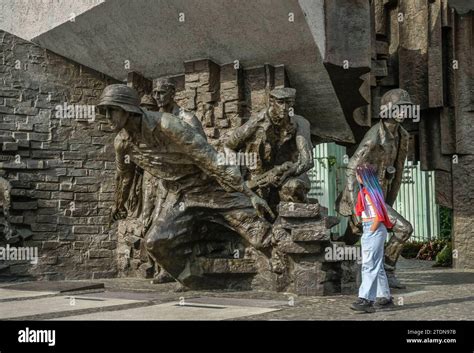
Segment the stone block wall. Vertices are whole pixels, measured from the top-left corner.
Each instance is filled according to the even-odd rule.
[[[419,1],[396,1],[376,0],[372,2],[375,12],[374,21],[375,29],[374,34],[376,61],[388,69],[383,72],[373,65],[371,73],[375,75],[375,79],[372,83],[372,116],[376,117],[381,96],[389,89],[399,87],[407,90],[415,103],[420,105],[421,117],[419,122],[407,121],[403,124],[412,135],[408,159],[420,163],[421,170],[435,170],[435,183],[436,201],[439,205],[453,209],[454,218],[452,232],[454,267],[461,269],[474,269],[474,248],[472,244],[474,221],[472,186],[474,144],[472,140],[474,111],[473,72],[473,12],[458,12],[458,6],[447,0]]]
[[[470,270],[474,269],[474,242],[472,237],[474,226],[474,213],[472,205],[474,204],[474,183],[472,182],[474,173],[474,155],[465,155],[459,157],[459,162],[453,165],[453,171],[452,175],[453,179],[453,212],[453,266],[456,268]]]
[[[103,117],[95,113],[95,104],[104,87],[116,81],[112,79],[8,33],[0,31],[0,176],[11,184],[11,222],[19,237],[8,246],[38,248],[39,261],[36,265],[28,262],[15,261],[2,264],[0,271],[0,278],[32,277],[39,279],[84,279],[114,276],[116,272],[115,258],[116,238],[109,232],[108,217],[114,194],[114,166],[113,137]],[[0,246],[5,246],[5,239],[0,230]]]
[[[219,65],[208,59],[184,62],[185,71],[184,75],[174,77],[177,84],[177,91],[176,100],[179,105],[195,113],[201,121],[209,142],[220,150],[222,143],[235,127],[239,127],[250,118],[265,108],[267,95],[270,90],[277,87],[285,87],[289,85],[284,65],[273,66],[268,64],[249,68],[243,67],[238,63]]]

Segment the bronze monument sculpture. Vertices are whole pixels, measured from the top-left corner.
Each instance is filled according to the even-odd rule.
[[[400,125],[406,117],[403,109],[396,109],[400,113],[394,114],[390,117],[383,118],[367,132],[353,156],[349,160],[346,173],[347,178],[345,189],[338,199],[337,204],[337,210],[341,215],[350,217],[348,231],[345,237],[346,243],[356,243],[357,237],[351,237],[351,232],[360,237],[361,232],[358,228],[358,220],[354,213],[355,199],[357,191],[357,183],[355,171],[357,166],[366,163],[376,167],[380,184],[385,195],[387,210],[391,222],[395,224],[392,230],[393,234],[385,248],[385,267],[389,281],[390,287],[401,287],[394,273],[397,260],[401,252],[403,245],[409,238],[413,230],[411,224],[392,207],[398,193],[402,180],[404,164],[407,155],[409,133]],[[399,106],[413,106],[409,94],[403,89],[394,89],[385,93],[381,100],[381,106],[384,112]]]
[[[155,100],[160,112],[164,112],[172,114],[178,117],[182,120],[190,125],[198,131],[201,135],[205,137],[205,134],[203,129],[201,123],[194,114],[181,108],[175,101],[175,96],[176,88],[174,83],[170,80],[165,78],[154,81],[153,96]]]
[[[163,181],[167,196],[160,195],[163,202],[162,206],[156,208],[153,216],[153,223],[147,235],[146,242],[148,250],[171,275],[185,285],[191,285],[195,279],[190,268],[189,256],[192,245],[196,242],[194,228],[198,219],[208,218],[212,221],[220,222],[236,231],[257,249],[267,246],[270,239],[271,225],[263,219],[265,212],[272,214],[266,202],[247,187],[236,169],[230,166],[222,166],[217,163],[217,153],[197,131],[173,114],[143,111],[139,107],[139,98],[135,90],[123,85],[110,85],[104,91],[98,106],[105,108],[107,117],[111,120],[113,130],[118,133],[114,143],[116,152],[117,180],[116,206],[112,212],[112,219],[117,220],[126,217],[125,203],[128,198],[136,165]]]
[[[267,200],[273,209],[280,201],[306,203],[308,193],[310,189],[310,180],[305,173],[313,167],[312,148],[310,133],[310,124],[306,119],[292,113],[295,99],[296,90],[292,88],[278,88],[270,91],[268,108],[261,111],[255,119],[251,119],[240,127],[236,128],[225,144],[227,151],[236,152],[254,153],[257,157],[257,165],[247,170],[247,183],[251,189],[257,189],[259,194]]]
[[[157,111],[171,113],[183,120],[194,128],[205,138],[206,138],[200,122],[194,114],[185,110],[178,106],[174,99],[176,90],[175,85],[171,80],[166,79],[155,80],[153,90],[151,94],[145,94],[141,99],[140,106],[149,111]],[[141,191],[146,194],[141,198],[143,201],[143,205],[140,216],[143,222],[143,231],[145,235],[151,226],[153,210],[160,205],[161,198],[166,194],[163,183],[157,178],[144,169],[143,174],[143,178]],[[154,260],[149,258],[150,267],[154,267],[154,283],[161,283],[173,281],[173,278],[162,268],[156,264]]]
[[[150,111],[140,106],[140,98],[134,89],[120,84],[110,85],[104,89],[98,107],[107,118],[116,134],[115,142],[117,182],[115,206],[111,215],[113,222],[130,216],[127,204],[134,195],[132,190],[137,169],[142,169],[149,180],[154,180],[156,202],[145,207],[149,221],[146,228],[145,244],[150,256],[162,269],[159,276],[164,277],[168,274],[186,288],[263,288],[282,291],[291,290],[299,294],[322,294],[340,292],[348,288],[354,280],[351,262],[324,259],[324,249],[330,245],[329,229],[338,222],[315,200],[308,200],[309,180],[305,173],[313,166],[309,124],[302,116],[292,115],[295,89],[278,88],[271,91],[268,107],[256,118],[235,131],[226,141],[225,150],[232,153],[242,151],[257,153],[256,168],[247,170],[246,181],[237,165],[222,162],[216,149],[208,143],[193,114],[180,109],[174,101],[174,85],[168,80],[158,80],[153,93],[160,111]]]

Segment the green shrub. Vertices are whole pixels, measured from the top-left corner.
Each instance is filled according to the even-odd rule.
[[[446,241],[450,241],[451,240],[452,228],[452,210],[446,207],[441,206],[439,207],[440,227],[440,233],[439,238]]]
[[[403,245],[403,248],[401,254],[404,258],[415,258],[423,245],[423,242],[408,242]]]
[[[423,244],[416,257],[417,259],[430,261],[435,260],[436,257],[439,252],[445,247],[446,243],[446,241],[442,240],[434,240]]]
[[[451,242],[448,242],[443,248],[436,256],[436,261],[434,265],[432,266],[443,267],[448,267],[452,266],[452,247]]]

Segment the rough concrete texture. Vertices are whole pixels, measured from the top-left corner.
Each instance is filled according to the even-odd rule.
[[[39,0],[34,1],[28,0],[0,0],[0,29],[18,36],[24,39],[29,40],[67,21],[73,21],[74,17],[104,2],[104,0]]]
[[[26,291],[16,290],[5,288],[1,288],[0,291],[0,301],[10,300],[17,299],[24,299],[36,297],[41,296],[47,296],[55,294],[55,292],[37,291]]]
[[[25,317],[33,318],[40,315],[55,313],[78,311],[94,308],[102,308],[116,306],[121,306],[139,303],[139,301],[120,299],[110,299],[76,296],[58,296],[56,297],[41,298],[28,300],[21,300],[5,302],[0,303],[0,319],[27,318]]]
[[[458,259],[454,261],[454,265],[462,269],[473,268],[472,231],[472,194],[470,176],[472,172],[472,158],[474,147],[472,136],[472,121],[474,116],[472,76],[473,23],[472,1],[453,1],[449,0],[423,1],[393,1],[375,0],[375,17],[377,62],[385,64],[387,73],[372,80],[372,117],[378,116],[380,98],[386,90],[399,86],[408,91],[414,102],[420,105],[420,121],[406,120],[403,126],[412,134],[408,159],[419,163],[422,170],[436,170],[436,196],[439,204],[453,209],[454,218],[453,225],[454,248],[458,250]],[[357,139],[357,133],[353,126],[354,134]]]
[[[297,0],[286,1],[262,0],[249,2],[213,0],[179,0],[171,2],[166,0],[146,1],[115,0],[106,2],[78,16],[74,22],[67,22],[34,38],[33,41],[55,52],[120,80],[125,79],[129,70],[137,71],[149,78],[182,73],[182,61],[208,58],[221,65],[238,61],[247,68],[264,63],[285,65],[292,85],[297,91],[296,113],[304,116],[313,122],[312,132],[320,137],[345,142],[352,142],[353,138],[327,72],[324,67],[319,49],[307,22],[320,22],[320,17],[311,18],[312,12],[304,14]]]
[[[253,315],[258,315],[278,310],[275,309],[240,306],[229,306],[202,304],[194,304],[192,300],[184,305],[180,305],[179,302],[174,302],[132,309],[116,311],[111,311],[72,316],[61,319],[74,320],[166,320],[224,320]]]
[[[448,0],[449,2],[449,6],[455,9],[458,13],[459,14],[464,14],[469,13],[469,12],[474,10],[474,3],[470,0]]]
[[[453,185],[462,185],[463,187],[454,187],[453,200],[453,228],[454,232],[453,241],[453,259],[455,267],[461,269],[474,269],[474,243],[472,238],[472,234],[474,227],[474,210],[472,206],[474,199],[474,184],[472,181],[474,173],[474,155],[467,155],[465,156],[460,156],[458,163],[453,164]]]
[[[474,53],[474,33],[473,29],[474,25],[474,11],[470,15],[458,16],[456,28],[455,58],[458,62],[459,68],[453,71],[455,76],[454,81],[454,101],[456,108],[455,126],[456,144],[456,152],[460,154],[465,154],[474,155],[474,142],[472,138],[473,128],[472,122],[474,118],[474,61],[473,57]]]

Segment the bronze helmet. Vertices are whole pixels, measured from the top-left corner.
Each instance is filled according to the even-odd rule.
[[[381,101],[381,106],[387,105],[391,102],[391,105],[414,105],[414,104],[411,100],[409,93],[406,90],[398,88],[399,89],[393,89],[388,91],[382,96]]]
[[[138,94],[136,90],[124,84],[113,84],[106,87],[105,88],[100,97],[98,107],[117,106],[123,109],[128,112],[134,113],[141,114],[142,112],[139,106],[140,104],[140,99]]]

